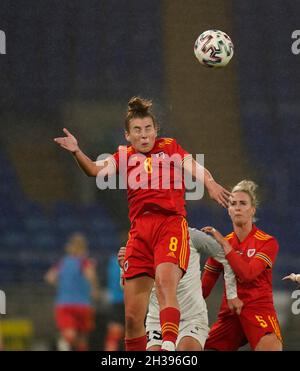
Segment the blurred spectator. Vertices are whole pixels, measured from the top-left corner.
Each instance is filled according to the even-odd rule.
[[[75,233],[70,236],[65,248],[66,254],[55,266],[51,267],[45,275],[45,280],[50,284],[57,286],[57,291],[55,303],[55,317],[57,326],[60,331],[60,336],[57,346],[57,350],[88,350],[89,344],[89,334],[94,328],[94,310],[92,304],[92,299],[98,299],[100,294],[98,281],[96,273],[95,264],[88,256],[87,241],[84,235],[80,233]]]
[[[116,351],[124,349],[122,342],[124,335],[124,305],[123,290],[120,285],[120,269],[117,257],[117,255],[112,255],[109,260],[107,274],[107,281],[108,297],[110,305],[108,312],[108,322],[105,342],[104,347],[104,351]]]

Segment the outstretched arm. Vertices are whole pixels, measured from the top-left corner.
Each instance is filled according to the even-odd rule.
[[[224,278],[226,291],[227,303],[229,308],[233,313],[240,314],[243,306],[244,305],[237,295],[237,289],[235,276],[232,271],[228,263],[223,261],[223,260],[227,261],[221,252],[218,257],[218,253],[215,252],[222,247],[214,240],[212,241],[219,246],[212,246],[212,251],[215,256],[208,259],[206,263],[204,268],[204,272],[202,276],[202,287],[203,297],[206,298],[210,293],[216,282],[218,278],[220,273],[224,270]],[[212,237],[205,235],[210,238]]]
[[[290,281],[295,282],[299,284],[300,284],[300,274],[291,273],[291,274],[282,278],[282,280],[292,280]]]
[[[71,153],[81,169],[85,172],[86,175],[96,177],[100,170],[108,169],[110,175],[111,171],[115,171],[115,166],[112,164],[110,164],[110,158],[105,159],[101,163],[97,162],[93,162],[88,156],[83,153],[79,147],[77,139],[64,127],[63,132],[67,135],[63,137],[58,137],[53,140],[61,147],[65,149]],[[103,174],[104,176],[107,174]]]
[[[235,275],[230,266],[227,260],[226,260],[224,252],[221,246],[215,239],[203,232],[196,229],[190,228],[189,231],[191,240],[198,251],[204,252],[210,256],[223,265],[224,271],[224,276],[226,291],[226,295],[227,299],[233,299],[237,297],[237,289]]]
[[[205,186],[208,192],[210,197],[221,205],[227,209],[229,200],[230,192],[228,191],[215,181],[211,173],[197,162],[190,156],[184,161],[184,169],[190,173],[195,179],[201,182],[204,182],[204,186]]]

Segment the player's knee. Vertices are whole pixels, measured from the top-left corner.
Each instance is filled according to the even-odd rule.
[[[171,279],[169,278],[171,277],[157,277],[155,284],[156,292],[159,300],[162,301],[167,300],[167,298],[175,296],[176,298],[177,287],[176,282]]]
[[[162,275],[157,275],[155,281],[155,288],[161,291],[167,290],[170,291],[176,291],[177,289],[178,282],[176,278],[171,274],[163,274],[165,275],[160,274]]]
[[[180,340],[178,345],[176,349],[178,351],[202,351],[203,349],[199,341],[194,338],[193,338],[190,336],[185,336]]]
[[[131,331],[138,330],[142,327],[144,327],[144,316],[139,315],[138,311],[136,309],[135,313],[134,311],[129,311],[126,313],[125,314],[125,323],[127,331],[129,330]]]
[[[255,349],[257,351],[282,351],[282,343],[273,332],[272,334],[268,334],[262,337],[258,343]]]

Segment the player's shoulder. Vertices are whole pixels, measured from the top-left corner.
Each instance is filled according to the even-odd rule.
[[[132,146],[130,145],[119,145],[118,148],[118,152],[120,152],[121,151],[126,153],[130,155],[131,154],[135,151],[134,150]]]
[[[157,139],[157,144],[159,148],[162,148],[176,144],[176,140],[173,138],[162,137]]]
[[[196,232],[200,231],[196,228],[194,227],[190,227],[189,225],[188,230],[190,234]]]
[[[207,234],[200,230],[194,227],[188,227],[189,235],[192,240],[196,238],[196,239],[200,237],[207,236]]]
[[[267,247],[272,250],[277,251],[279,250],[279,244],[276,238],[273,236],[259,229],[257,229],[254,234],[253,237],[258,247],[263,248]]]
[[[230,232],[232,233],[227,234],[224,238],[229,241],[230,240],[232,240],[234,236],[234,232]]]
[[[119,145],[118,148],[117,152],[115,152],[112,158],[117,159],[121,156],[129,157],[135,152],[133,147],[130,145]]]
[[[273,236],[267,233],[262,230],[257,228],[253,236],[256,240],[264,242],[273,240],[276,241],[276,238]]]

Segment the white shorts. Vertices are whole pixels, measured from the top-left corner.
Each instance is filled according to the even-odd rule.
[[[197,340],[200,344],[203,350],[209,331],[207,313],[203,313],[202,315],[195,318],[191,318],[190,320],[186,320],[180,321],[178,338],[177,339],[176,345],[177,347],[182,338],[188,336],[193,338]],[[155,345],[161,346],[162,341],[161,330],[160,322],[147,319],[146,327],[147,335],[147,349]]]

